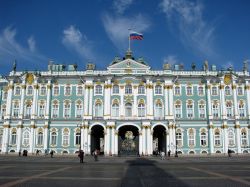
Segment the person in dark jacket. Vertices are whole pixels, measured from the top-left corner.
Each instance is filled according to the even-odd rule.
[[[81,149],[78,155],[78,156],[80,159],[80,163],[83,163],[84,155],[83,149],[82,151]]]

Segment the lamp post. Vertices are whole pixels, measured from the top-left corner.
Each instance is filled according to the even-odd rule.
[[[176,121],[175,128],[175,132],[176,142],[174,143],[176,143],[175,156],[176,157],[178,157],[177,146],[177,142],[178,144],[177,139],[177,135],[176,130],[178,126],[179,128],[179,125]]]

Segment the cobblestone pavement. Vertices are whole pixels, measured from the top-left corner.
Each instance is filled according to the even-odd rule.
[[[162,160],[158,157],[100,157],[97,162],[90,156],[85,156],[83,164],[80,164],[77,156],[56,156],[53,158],[42,156],[37,156],[19,157],[15,155],[0,155],[0,187],[19,186],[34,186],[38,187],[51,186],[84,186],[88,187],[97,186],[108,186],[106,187],[125,186],[158,186],[214,186],[218,187],[231,186],[250,186],[250,156],[241,156],[235,155],[229,158],[225,156],[181,157],[177,158],[173,157]]]

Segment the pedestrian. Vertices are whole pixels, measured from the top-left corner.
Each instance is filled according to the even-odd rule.
[[[168,152],[168,157],[170,157],[171,153],[170,149]]]
[[[51,158],[53,158],[53,155],[54,151],[52,149],[50,152]]]
[[[37,148],[36,152],[36,156],[40,155],[39,154],[39,150]]]
[[[96,148],[94,152],[93,153],[95,162],[96,161],[98,161],[98,152]]]
[[[45,158],[48,154],[48,151],[49,150],[45,149]]]
[[[84,155],[83,149],[82,151],[81,149],[78,155],[78,156],[80,159],[80,163],[83,163]]]
[[[231,157],[231,152],[232,152],[229,148],[228,150],[228,157]]]
[[[165,152],[162,151],[160,154],[161,158],[161,160],[164,160],[165,158]]]
[[[21,150],[19,150],[19,158],[21,155]]]

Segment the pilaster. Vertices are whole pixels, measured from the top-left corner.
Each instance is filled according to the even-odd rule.
[[[237,99],[236,86],[234,83],[232,86],[233,98],[234,105],[233,103],[234,109],[234,113],[236,121],[238,118],[239,120],[238,109],[238,104]]]
[[[2,152],[4,153],[8,153],[9,138],[10,127],[9,122],[5,122],[3,126],[4,130],[3,133],[3,137]]]
[[[10,119],[12,107],[12,99],[14,86],[13,84],[13,80],[11,80],[8,87],[8,92],[6,106],[6,114],[7,114],[5,119]]]
[[[213,154],[214,152],[214,135],[213,131],[214,127],[212,123],[211,121],[208,127],[209,127],[209,150],[210,154]]]
[[[19,121],[17,128],[17,150],[15,151],[20,151],[21,150],[21,146],[22,142],[21,143],[22,137],[22,130],[23,126],[22,121]]]
[[[241,153],[241,138],[240,125],[238,121],[237,120],[235,125],[236,133],[236,143],[237,153]]]

